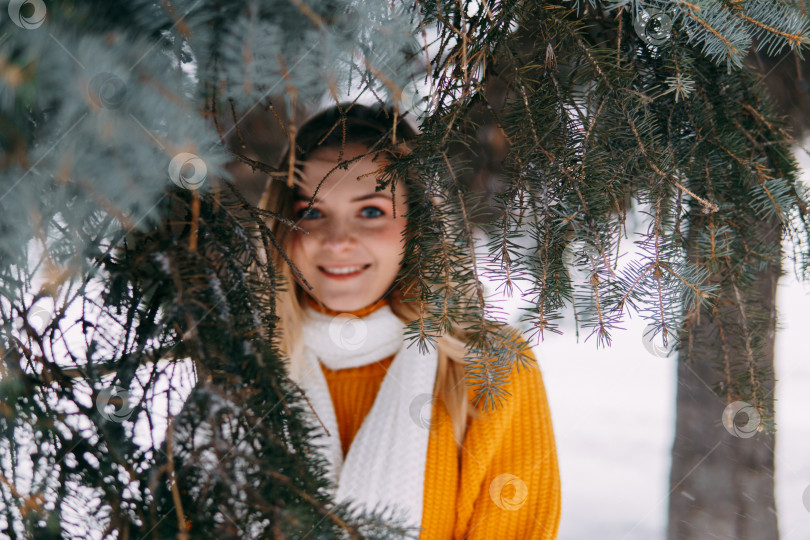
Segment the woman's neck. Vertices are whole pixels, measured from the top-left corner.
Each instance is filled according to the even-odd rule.
[[[358,317],[362,317],[371,313],[379,309],[384,306],[390,303],[387,295],[376,302],[365,307],[354,310],[341,311],[331,309],[321,304],[309,295],[305,293],[306,304],[313,308],[315,310],[330,315],[336,316],[342,314],[349,314]]]

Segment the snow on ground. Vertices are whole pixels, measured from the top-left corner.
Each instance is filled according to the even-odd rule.
[[[781,540],[800,540],[810,538],[810,496],[804,492],[810,489],[810,355],[808,344],[810,325],[810,285],[797,283],[791,276],[785,276],[781,281],[777,296],[778,305],[782,317],[776,340],[776,416],[777,428],[776,451],[776,482],[777,510],[779,514]]]
[[[546,387],[553,418],[563,492],[560,539],[584,539],[649,540],[663,538],[667,504],[668,455],[674,421],[675,379],[675,362],[673,358],[661,358],[651,355],[643,346],[642,337],[645,325],[638,320],[625,324],[626,330],[617,332],[611,348],[598,350],[592,340],[578,344],[571,333],[549,338],[535,349]]]

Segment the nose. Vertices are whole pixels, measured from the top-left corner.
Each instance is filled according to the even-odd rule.
[[[341,220],[333,220],[325,229],[323,239],[323,244],[324,248],[337,252],[344,251],[352,247],[355,241],[354,232],[350,226]]]

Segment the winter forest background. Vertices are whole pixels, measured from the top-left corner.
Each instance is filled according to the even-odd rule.
[[[300,421],[301,395],[285,376],[275,341],[277,269],[260,256],[277,248],[262,222],[273,214],[254,207],[268,179],[288,182],[292,164],[278,162],[300,119],[338,101],[383,102],[421,126],[415,151],[394,161],[380,183],[395,182],[406,169],[415,170],[422,200],[410,221],[404,266],[418,277],[425,315],[408,326],[410,339],[430,342],[450,321],[471,325],[469,377],[486,403],[497,404],[503,368],[518,360],[499,330],[483,324],[493,318],[519,326],[535,346],[554,417],[563,486],[562,539],[805,538],[810,531],[807,317],[810,268],[810,193],[800,171],[809,169],[805,140],[810,102],[806,54],[810,39],[806,0],[445,1],[408,3],[340,0],[209,1],[3,0],[0,9],[0,535],[16,538],[342,537],[399,538],[398,528],[371,513],[329,503],[320,466],[308,453],[310,434]],[[213,440],[201,449],[189,433],[205,428]],[[499,314],[494,298],[512,285]]]

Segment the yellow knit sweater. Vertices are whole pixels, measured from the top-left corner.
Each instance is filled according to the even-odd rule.
[[[549,408],[540,370],[535,361],[530,370],[515,364],[505,388],[510,394],[500,406],[470,421],[460,453],[453,438],[451,420],[441,399],[435,400],[433,414],[437,426],[429,435],[425,477],[421,540],[476,539],[553,539],[557,537],[561,506],[561,490],[556,450]],[[344,456],[373,403],[381,383],[394,357],[390,356],[375,363],[355,368],[335,370],[322,366],[334,405]],[[385,300],[352,313],[360,317],[386,304]],[[323,312],[336,313],[310,301],[310,305]],[[469,387],[468,396],[472,400],[475,390]]]

